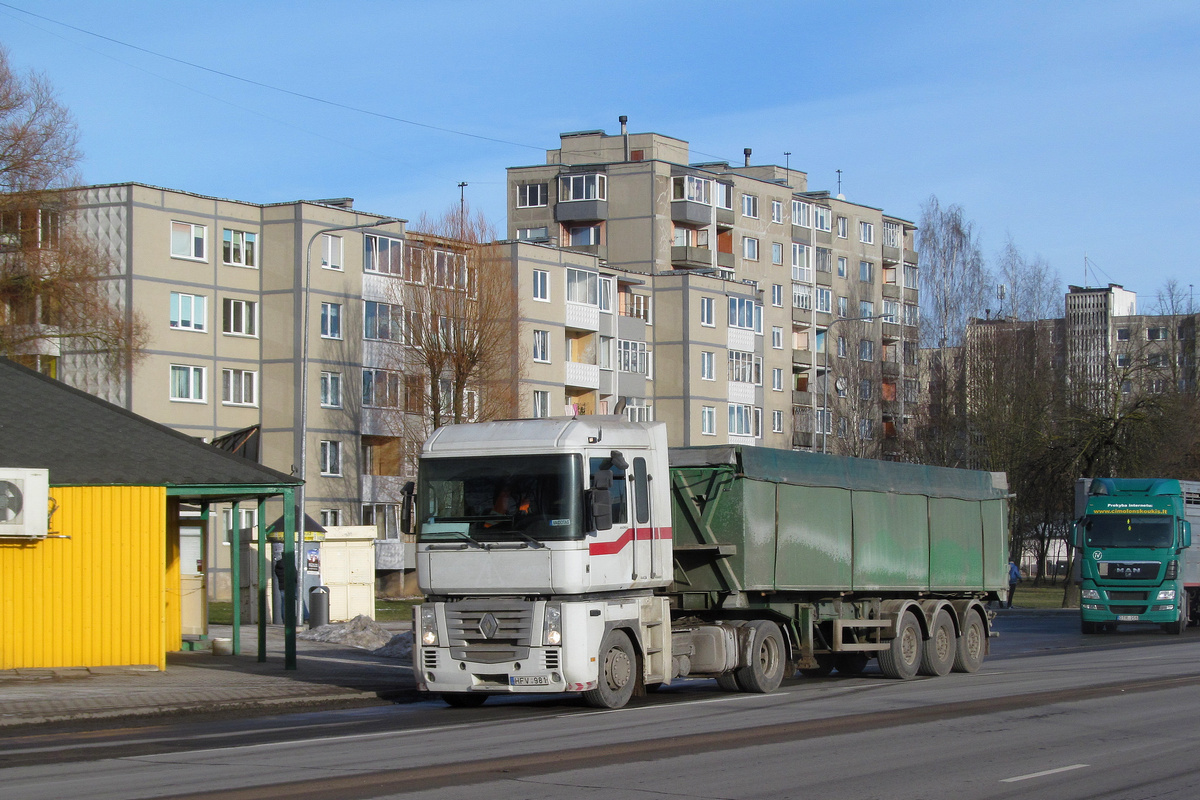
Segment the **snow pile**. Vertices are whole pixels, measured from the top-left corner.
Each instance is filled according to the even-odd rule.
[[[410,630],[393,636],[387,644],[373,651],[374,655],[400,659],[411,659],[413,651],[413,634]]]
[[[329,624],[297,634],[298,639],[346,645],[373,651],[390,644],[393,638],[391,633],[366,615],[360,615],[349,621]]]

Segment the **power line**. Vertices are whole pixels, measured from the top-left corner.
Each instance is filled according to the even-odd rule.
[[[482,135],[407,119],[288,89],[195,63],[88,30],[5,3],[0,1],[0,6],[80,33],[179,64],[251,85],[310,101],[391,121],[435,131],[518,147],[541,150],[541,147]]]

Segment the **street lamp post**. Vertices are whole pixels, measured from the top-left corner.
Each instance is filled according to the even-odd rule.
[[[825,330],[826,336],[823,349],[824,355],[823,396],[822,401],[822,419],[821,423],[822,435],[822,454],[827,453],[827,439],[828,429],[826,416],[829,412],[827,404],[829,371],[828,366],[829,333],[836,324],[845,322],[862,321],[871,322],[879,317],[873,316],[868,316],[849,318],[839,318],[834,320],[827,325]],[[831,416],[827,420],[831,422]]]
[[[307,241],[302,301],[303,305],[303,326],[301,360],[301,395],[299,473],[301,484],[298,490],[298,524],[301,543],[306,525],[305,520],[307,449],[310,319],[311,248],[319,236],[327,233],[377,227],[403,221],[397,218],[384,218],[361,224],[324,227],[314,232]],[[288,560],[285,546],[285,588],[291,588],[294,594],[290,599],[285,596],[285,669],[296,669],[295,644],[295,629],[299,614],[301,599],[298,589],[299,568],[298,559],[300,553],[293,549],[293,558]]]

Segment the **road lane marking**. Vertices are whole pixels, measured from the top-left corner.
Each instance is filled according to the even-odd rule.
[[[999,782],[1012,783],[1046,776],[1075,770],[1091,766],[1087,764],[1077,764],[1068,766],[1003,779]]]

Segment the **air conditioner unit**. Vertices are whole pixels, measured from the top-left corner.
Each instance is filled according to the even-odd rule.
[[[0,538],[46,538],[48,531],[48,506],[49,492],[48,469],[26,469],[0,468]]]

